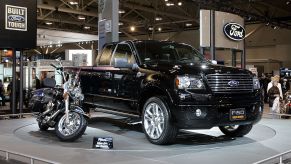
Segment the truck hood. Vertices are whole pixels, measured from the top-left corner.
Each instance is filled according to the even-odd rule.
[[[158,65],[153,66],[149,66],[151,69],[165,73],[175,75],[192,74],[197,75],[201,74],[201,73],[205,75],[218,73],[221,74],[247,74],[251,75],[251,72],[245,69],[220,65],[216,65],[205,63],[194,64],[192,63],[183,64],[175,65],[159,63]]]

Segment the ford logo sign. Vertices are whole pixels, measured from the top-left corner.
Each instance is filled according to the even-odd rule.
[[[234,80],[232,80],[228,82],[228,85],[231,87],[235,87],[239,86],[239,82]]]
[[[15,15],[9,15],[8,18],[9,21],[22,22],[26,21],[25,20],[23,16]]]
[[[227,23],[226,25],[225,23],[223,30],[225,35],[230,39],[236,41],[240,41],[244,39],[245,37],[245,30],[240,24],[234,23]]]

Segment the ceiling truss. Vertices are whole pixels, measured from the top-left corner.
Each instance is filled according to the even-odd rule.
[[[165,0],[147,0],[143,1],[137,0],[120,0],[120,9],[127,11],[123,14],[120,14],[120,20],[124,25],[120,26],[120,30],[126,36],[130,35],[151,34],[154,32],[148,29],[159,27],[163,28],[163,32],[173,31],[174,32],[179,32],[182,30],[198,29],[199,25],[199,9],[210,9],[234,13],[240,15],[245,18],[247,24],[254,23],[264,23],[288,29],[291,29],[291,4],[287,6],[285,0],[279,0],[275,2],[272,2],[260,0],[248,0],[250,1],[238,0],[229,1],[223,0],[170,0],[167,2],[174,2],[175,6],[166,6]],[[38,4],[38,25],[42,27],[52,28],[61,30],[97,34],[98,10],[98,0],[79,0],[80,5],[70,5],[67,0],[42,0],[42,2]],[[129,29],[129,27],[134,25],[139,29],[133,34]],[[78,20],[79,15],[85,16],[86,20]],[[182,1],[183,5],[179,6],[175,3]],[[47,22],[53,22],[51,26],[46,25]],[[90,27],[90,30],[84,30],[85,26]],[[163,20],[156,20],[156,17],[161,17]],[[186,26],[187,23],[190,26]]]

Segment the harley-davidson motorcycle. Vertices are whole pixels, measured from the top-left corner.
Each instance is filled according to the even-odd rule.
[[[64,72],[62,64],[59,58],[59,66],[55,66],[54,64],[50,64],[62,75],[64,83],[63,86],[64,87],[56,86],[56,81],[50,78],[46,78],[43,82],[44,88],[33,91],[33,95],[29,103],[29,106],[33,111],[39,113],[36,114],[38,125],[40,130],[45,131],[49,128],[55,128],[56,136],[62,141],[73,141],[81,137],[84,133],[87,127],[87,121],[88,117],[82,108],[81,104],[84,97],[81,90],[80,85],[78,73],[74,74],[69,74]]]

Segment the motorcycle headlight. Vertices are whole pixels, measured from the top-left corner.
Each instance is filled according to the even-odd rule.
[[[254,77],[253,80],[253,89],[260,89],[260,83],[258,78],[256,77]]]
[[[75,98],[82,100],[84,99],[84,94],[83,96],[81,88],[77,87],[75,88],[71,91],[71,95]]]
[[[177,76],[175,82],[176,85],[178,89],[205,89],[204,84],[201,78],[199,77],[193,77],[185,75],[183,76]]]

